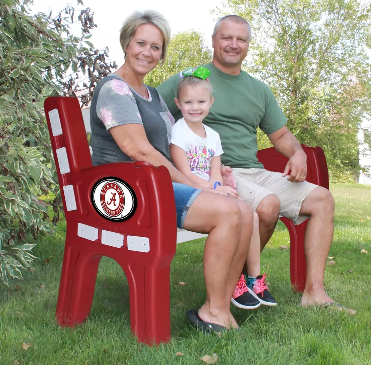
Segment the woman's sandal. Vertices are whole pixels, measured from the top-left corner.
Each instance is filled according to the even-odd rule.
[[[227,331],[227,328],[223,326],[213,323],[203,321],[198,315],[198,311],[191,309],[186,314],[187,317],[190,321],[196,328],[198,330],[203,332],[212,333],[216,333],[218,334],[222,332]]]

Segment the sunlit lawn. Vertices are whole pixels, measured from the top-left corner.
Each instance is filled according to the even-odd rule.
[[[368,297],[371,286],[371,187],[338,184],[331,187],[336,203],[335,235],[330,254],[335,264],[326,268],[325,282],[328,293],[337,301],[358,311],[355,317],[327,309],[305,309],[298,306],[300,295],[290,290],[289,271],[289,250],[281,250],[280,246],[289,244],[288,234],[284,226],[280,224],[262,256],[262,270],[267,272],[271,291],[280,304],[275,308],[262,307],[253,311],[244,311],[233,307],[233,312],[241,326],[241,330],[230,332],[220,337],[202,334],[191,328],[185,316],[186,309],[199,307],[204,301],[204,287],[202,273],[203,239],[179,245],[171,269],[171,306],[172,342],[155,348],[138,344],[130,332],[129,317],[129,294],[126,280],[119,266],[111,260],[103,258],[99,271],[94,301],[90,317],[84,324],[74,329],[62,329],[56,323],[54,318],[64,244],[64,228],[62,223],[53,237],[45,237],[34,251],[39,258],[31,271],[26,272],[24,281],[13,281],[9,289],[0,284],[0,365],[31,364],[203,364],[201,357],[215,353],[218,357],[217,364],[347,364],[371,364],[371,302]],[[26,350],[21,348],[23,343],[32,345]],[[361,253],[362,248],[370,253]],[[187,285],[177,285],[183,281]],[[177,356],[177,351],[184,355]]]

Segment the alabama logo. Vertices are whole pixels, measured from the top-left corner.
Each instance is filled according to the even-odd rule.
[[[129,219],[135,212],[137,204],[136,197],[132,188],[127,183],[120,179],[112,177],[108,177],[102,179],[95,183],[91,193],[91,197],[93,205],[98,214],[99,214],[104,218],[111,221],[118,221],[120,222]]]

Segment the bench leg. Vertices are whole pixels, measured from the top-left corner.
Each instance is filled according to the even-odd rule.
[[[56,316],[58,323],[62,326],[74,327],[75,325],[83,322],[88,317],[92,304],[98,268],[101,256],[93,256],[84,255],[76,246],[69,246],[65,251],[65,255],[63,263],[61,279],[56,312]]]
[[[171,336],[170,327],[170,290],[169,286],[170,278],[170,268],[153,269],[152,267],[147,267],[137,264],[131,264],[129,267],[129,274],[127,276],[130,292],[130,318],[132,331],[137,336],[138,341],[151,345],[170,341]]]
[[[282,218],[283,223],[287,226],[290,236],[290,273],[291,283],[294,290],[299,292],[303,292],[305,287],[306,277],[306,262],[304,250],[304,242],[305,232],[308,221],[307,220],[299,225],[295,225],[292,221],[286,218]]]
[[[158,344],[162,342],[169,342],[171,338],[170,321],[170,266],[166,267],[158,268],[150,270],[147,270],[146,275],[147,290],[146,291],[146,303],[150,303],[150,305],[146,307],[147,324],[147,335],[154,343]],[[150,286],[147,285],[150,281]]]

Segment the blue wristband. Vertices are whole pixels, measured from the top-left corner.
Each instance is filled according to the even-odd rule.
[[[221,183],[218,181],[217,180],[214,184],[213,190],[214,188],[214,190],[218,187],[216,186],[221,186]]]

